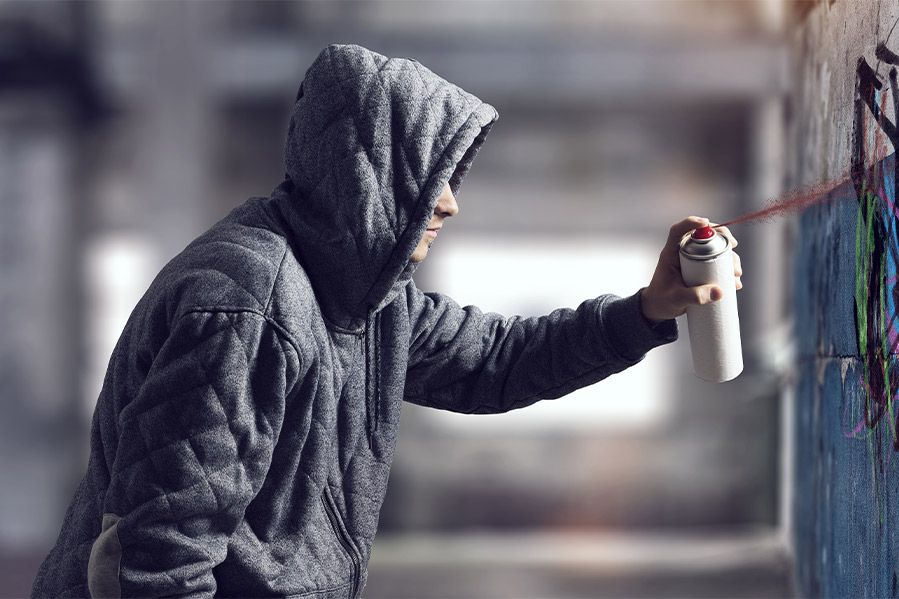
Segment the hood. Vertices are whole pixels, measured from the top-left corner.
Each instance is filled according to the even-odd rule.
[[[290,119],[284,157],[287,177],[273,190],[272,199],[289,225],[289,238],[295,254],[307,273],[325,317],[334,325],[355,331],[362,327],[370,314],[386,306],[407,283],[418,265],[409,260],[430,221],[439,196],[448,181],[455,196],[498,113],[494,107],[438,76],[414,59],[390,58],[356,44],[331,44],[321,51],[307,71],[300,86]]]

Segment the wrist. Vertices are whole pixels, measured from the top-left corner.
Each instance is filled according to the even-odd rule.
[[[607,342],[621,357],[630,362],[638,361],[643,354],[654,347],[676,340],[678,335],[676,320],[666,320],[655,323],[646,318],[641,308],[642,290],[639,290],[630,296],[622,298],[612,296],[612,299],[604,302],[601,314],[602,328],[608,336]]]
[[[652,309],[651,298],[647,298],[648,287],[643,287],[638,292],[640,299],[640,307],[643,317],[649,322],[654,325],[655,325],[668,319],[665,318],[657,318]]]

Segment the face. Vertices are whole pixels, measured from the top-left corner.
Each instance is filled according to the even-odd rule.
[[[459,210],[449,184],[447,183],[438,199],[434,212],[426,230],[410,258],[411,262],[421,262],[426,257],[431,244],[437,236],[437,231],[444,223],[445,218],[451,216],[455,216]]]

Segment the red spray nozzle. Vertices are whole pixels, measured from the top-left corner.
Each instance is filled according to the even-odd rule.
[[[690,237],[696,240],[705,240],[710,239],[714,237],[715,233],[712,227],[706,226],[694,230]]]

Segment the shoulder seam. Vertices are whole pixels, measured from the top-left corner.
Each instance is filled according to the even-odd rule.
[[[293,348],[299,359],[304,359],[305,357],[301,351],[300,346],[292,334],[273,318],[257,309],[237,306],[233,307],[225,306],[196,306],[188,308],[183,311],[175,318],[174,323],[178,322],[183,318],[190,314],[201,314],[199,313],[214,314],[219,313],[223,314],[246,313],[257,315],[267,322],[276,332],[280,336]]]
[[[283,236],[279,236],[284,240],[284,249],[277,269],[274,276],[272,283],[263,311],[264,315],[268,318],[275,288],[280,277],[287,254],[289,249],[289,245]]]

